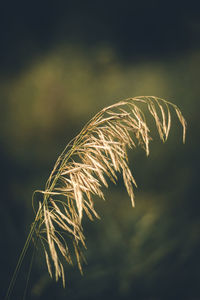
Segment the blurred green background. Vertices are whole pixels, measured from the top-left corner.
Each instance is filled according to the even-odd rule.
[[[44,299],[71,299],[75,300],[94,299],[182,299],[195,300],[200,298],[199,271],[200,267],[199,248],[200,223],[199,214],[199,137],[200,19],[198,2],[178,1],[86,1],[9,1],[1,4],[0,89],[1,108],[0,112],[1,124],[0,128],[1,192],[0,226],[1,230],[0,281],[0,298],[4,296],[20,253],[34,217],[31,204],[32,192],[36,189],[43,189],[54,162],[67,143],[98,110],[124,98],[142,95],[155,95],[172,101],[180,107],[188,123],[186,145],[181,144],[181,129],[177,121],[173,118],[171,134],[167,143],[162,145],[155,131],[150,149],[149,159],[142,150],[129,151],[130,165],[138,185],[136,192],[136,206],[133,210],[120,178],[117,186],[110,185],[110,189],[105,191],[107,202],[96,199],[96,207],[102,219],[91,223],[85,217],[84,224],[88,249],[85,253],[88,263],[84,268],[84,277],[80,275],[77,266],[73,268],[66,265],[66,289],[62,289],[61,282],[57,283],[50,280],[42,253],[37,252],[31,275],[27,299],[35,300]],[[12,299],[22,299],[31,253],[29,250],[18,277]]]

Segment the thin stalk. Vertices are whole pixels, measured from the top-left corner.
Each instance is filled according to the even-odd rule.
[[[19,258],[15,269],[11,280],[9,285],[8,290],[6,295],[5,300],[8,300],[10,298],[14,285],[16,281],[17,276],[20,268],[22,264],[22,262],[27,251],[31,240],[33,236],[34,231],[36,226],[36,221],[32,224],[31,229],[27,238],[24,246]]]
[[[36,245],[33,250],[33,251],[30,263],[28,272],[27,276],[25,289],[24,291],[23,300],[27,299],[26,298],[27,291],[28,287],[28,285],[30,278],[32,267],[35,255],[36,249]],[[37,239],[38,241],[38,237],[37,235]],[[37,240],[36,243],[37,245]]]

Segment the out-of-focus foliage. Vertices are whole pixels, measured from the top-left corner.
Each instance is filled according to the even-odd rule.
[[[58,43],[63,42],[87,45],[90,50],[96,48],[105,43],[114,47],[116,52],[122,60],[127,62],[150,59],[160,57],[167,57],[177,55],[194,49],[198,49],[200,45],[199,6],[198,1],[178,1],[142,0],[138,1],[128,0],[119,1],[119,0],[102,1],[96,0],[83,0],[70,1],[66,0],[52,1],[40,1],[28,2],[24,0],[20,1],[13,1],[11,6],[9,1],[3,2],[0,12],[1,21],[0,32],[0,36],[2,41],[0,52],[0,75],[9,76],[11,70],[17,74],[20,69],[29,64],[31,59],[54,48]]]
[[[200,291],[198,283],[199,257],[199,205],[197,189],[199,164],[199,115],[198,106],[200,89],[199,82],[200,51],[193,52],[169,59],[146,61],[135,63],[123,63],[118,57],[114,48],[103,46],[94,50],[74,45],[64,45],[34,60],[22,71],[12,78],[2,79],[0,83],[1,109],[1,184],[1,233],[2,237],[1,258],[1,284],[4,294],[33,217],[31,202],[31,194],[34,189],[43,187],[55,160],[66,144],[99,109],[121,99],[141,95],[155,95],[172,101],[180,107],[188,123],[186,145],[182,145],[175,122],[168,142],[164,146],[155,138],[151,146],[151,156],[147,159],[142,151],[130,151],[130,164],[139,187],[136,193],[136,208],[132,209],[127,195],[125,194],[121,183],[116,187],[112,186],[106,193],[106,202],[96,199],[96,205],[102,219],[93,223],[85,221],[85,227],[88,249],[85,253],[89,264],[84,267],[84,278],[79,275],[77,268],[66,268],[66,290],[49,279],[43,257],[37,254],[32,273],[28,299],[103,299],[132,299],[199,299]],[[13,299],[19,299],[23,292],[27,271],[29,256],[19,276],[14,293]]]

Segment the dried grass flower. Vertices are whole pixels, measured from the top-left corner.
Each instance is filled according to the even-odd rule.
[[[148,156],[149,155],[150,129],[147,123],[146,114],[150,113],[156,125],[160,139],[164,142],[167,140],[171,125],[171,110],[174,110],[183,128],[183,142],[185,142],[186,122],[181,112],[177,106],[169,102],[159,98],[151,96],[145,96],[126,99],[103,109],[94,116],[84,127],[81,131],[66,147],[62,153],[58,158],[47,182],[44,191],[35,191],[43,194],[43,201],[39,203],[35,219],[25,246],[24,255],[34,233],[41,242],[44,249],[48,271],[51,277],[55,277],[56,281],[60,276],[65,287],[65,280],[63,263],[65,260],[68,264],[72,264],[72,252],[73,250],[81,273],[82,271],[82,261],[84,258],[82,252],[82,246],[86,248],[83,228],[82,223],[83,214],[86,214],[91,220],[98,215],[95,209],[93,199],[95,195],[104,198],[103,186],[108,187],[108,180],[116,183],[118,173],[122,173],[124,183],[133,207],[134,205],[134,186],[137,186],[128,164],[127,149],[139,146],[143,148]]]

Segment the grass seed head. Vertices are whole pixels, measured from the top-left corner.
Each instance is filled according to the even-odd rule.
[[[174,110],[183,128],[183,142],[185,142],[186,122],[181,112],[177,106],[169,102],[159,98],[153,97],[137,97],[124,100],[103,109],[98,113],[89,121],[78,135],[68,144],[57,160],[48,180],[47,181],[45,190],[41,191],[44,196],[43,202],[39,207],[37,215],[39,237],[44,248],[47,266],[50,276],[54,275],[56,280],[62,276],[63,286],[65,286],[65,277],[62,257],[70,264],[72,264],[71,256],[68,245],[68,241],[72,240],[73,248],[80,272],[82,273],[82,262],[83,256],[80,245],[86,247],[82,224],[82,219],[84,211],[92,221],[93,217],[99,217],[95,210],[93,196],[96,195],[103,199],[104,197],[102,186],[108,187],[107,178],[116,183],[118,171],[122,173],[124,182],[127,192],[131,199],[132,205],[134,207],[134,186],[137,186],[128,164],[127,148],[132,148],[138,146],[142,147],[149,156],[149,142],[151,141],[150,130],[147,123],[146,117],[139,105],[146,105],[147,109],[155,122],[160,139],[164,142],[167,140],[171,125],[171,110]]]

